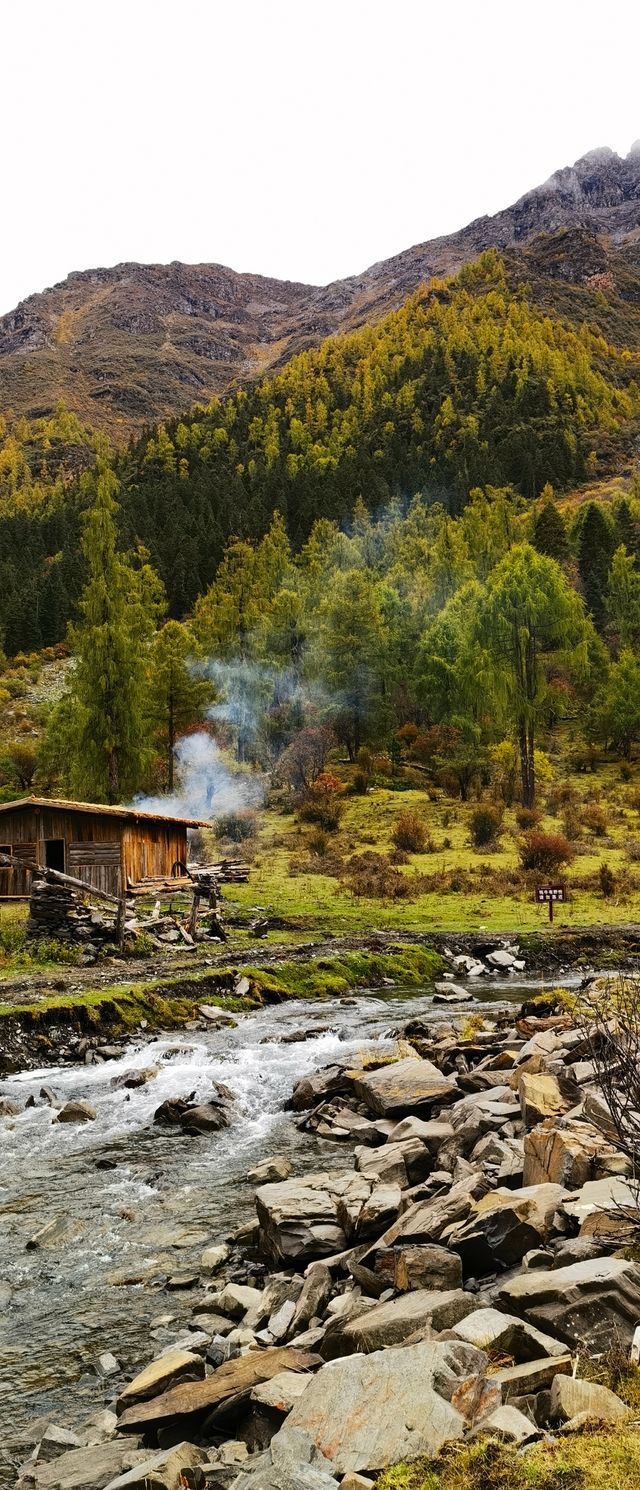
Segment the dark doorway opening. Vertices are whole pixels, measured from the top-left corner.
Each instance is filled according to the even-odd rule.
[[[65,869],[65,844],[63,839],[55,839],[51,840],[46,840],[44,845],[45,851],[45,867],[64,873]]]

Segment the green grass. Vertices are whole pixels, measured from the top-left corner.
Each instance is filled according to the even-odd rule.
[[[321,929],[338,933],[377,928],[429,931],[487,930],[520,933],[545,929],[548,923],[547,909],[534,903],[533,885],[517,883],[519,872],[518,842],[521,836],[513,810],[505,812],[503,835],[496,851],[475,850],[470,843],[469,820],[477,804],[457,802],[437,791],[434,800],[420,787],[401,793],[378,787],[365,796],[345,796],[341,830],[330,838],[328,865],[308,852],[309,829],[289,814],[265,813],[248,884],[226,887],[226,899],[245,913],[258,902],[267,914],[285,916],[302,931]],[[630,864],[626,845],[638,835],[640,815],[630,804],[633,793],[640,790],[640,770],[637,782],[621,783],[618,767],[607,764],[594,773],[569,778],[583,799],[596,790],[611,822],[606,844],[584,831],[578,841],[578,854],[570,868],[558,876],[569,886],[570,902],[556,908],[554,924],[570,927],[631,922],[637,915],[640,865]],[[347,879],[330,872],[336,860],[344,866],[352,853],[374,852],[387,855],[393,850],[392,833],[400,812],[415,811],[425,821],[436,851],[409,855],[409,862],[399,869],[405,877],[438,877],[437,886],[419,889],[402,900],[375,900],[353,894]],[[618,880],[616,893],[606,900],[599,888],[598,869],[605,860]],[[540,826],[547,832],[563,831],[560,818],[546,813]],[[456,875],[463,888],[455,890]]]
[[[266,1003],[294,999],[321,999],[340,995],[355,988],[376,986],[391,977],[398,987],[418,988],[432,980],[442,967],[442,958],[426,947],[401,947],[385,953],[350,952],[339,956],[262,966],[236,968],[204,969],[153,981],[125,983],[105,989],[36,996],[27,1001],[0,1004],[0,1018],[18,1018],[28,1023],[44,1024],[57,1015],[68,1020],[78,1016],[89,1022],[120,1024],[125,1027],[138,1024],[141,1018],[158,1027],[170,1027],[191,1018],[200,1003],[213,1003],[225,1012],[245,1012]],[[250,994],[240,997],[224,990],[237,971],[251,980]]]
[[[631,1428],[571,1435],[561,1440],[533,1446],[521,1455],[513,1448],[482,1439],[469,1446],[451,1448],[437,1461],[417,1461],[410,1465],[400,1464],[385,1472],[377,1481],[378,1490],[637,1490],[640,1485],[640,1431]]]

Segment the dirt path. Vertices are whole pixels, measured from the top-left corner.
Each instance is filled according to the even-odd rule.
[[[22,973],[0,981],[0,1002],[13,1004],[30,1003],[61,993],[80,993],[84,990],[101,990],[139,983],[149,985],[185,974],[221,968],[299,962],[355,951],[391,950],[394,946],[412,944],[477,953],[515,941],[511,934],[380,931],[327,937],[301,944],[256,942],[251,948],[236,949],[227,946],[215,951],[202,949],[201,955],[186,952],[130,961],[115,959],[100,967],[55,969],[40,973]],[[576,928],[561,927],[524,935],[518,940],[529,971],[550,973],[571,967],[608,965],[631,966],[640,963],[640,922],[620,926]]]

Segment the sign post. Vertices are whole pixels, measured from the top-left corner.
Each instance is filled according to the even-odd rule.
[[[564,903],[566,900],[566,894],[565,885],[541,885],[536,887],[535,896],[536,903],[543,904],[547,904],[549,909],[549,922],[553,923],[553,912],[555,903]]]

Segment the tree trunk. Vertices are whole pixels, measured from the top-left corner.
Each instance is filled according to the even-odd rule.
[[[173,694],[169,694],[169,701],[168,724],[168,760],[167,781],[169,793],[174,790],[174,758],[175,736],[175,728],[174,705]]]
[[[119,769],[119,764],[118,751],[114,748],[109,752],[107,773],[108,779],[108,789],[109,805],[118,805],[120,792]]]

